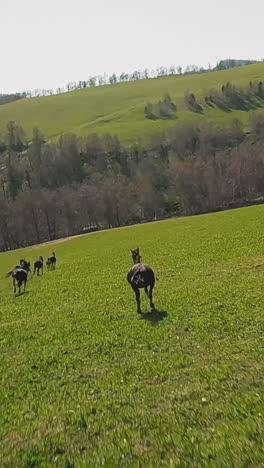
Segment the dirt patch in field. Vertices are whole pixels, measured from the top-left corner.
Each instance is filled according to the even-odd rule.
[[[63,238],[58,239],[50,241],[45,242],[37,245],[31,246],[34,248],[39,248],[40,246],[56,244],[68,241],[69,240],[81,237],[89,236],[94,234],[98,234],[99,232],[103,232],[107,230],[99,230],[101,231],[97,231],[84,234],[80,234]],[[112,230],[115,228],[111,229]]]

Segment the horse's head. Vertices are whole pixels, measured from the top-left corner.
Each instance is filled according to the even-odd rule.
[[[55,253],[54,252],[52,253],[53,257],[55,257]]]
[[[142,258],[139,252],[139,248],[138,248],[134,250],[129,249],[131,250],[132,258],[134,262],[134,264],[140,263],[141,262],[141,258]]]
[[[43,256],[40,256],[39,259],[42,263],[43,261]]]

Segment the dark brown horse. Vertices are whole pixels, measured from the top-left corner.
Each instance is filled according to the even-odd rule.
[[[141,263],[141,257],[139,251],[139,247],[135,250],[131,250],[132,258],[134,262],[134,266],[128,271],[127,275],[127,279],[132,288],[135,293],[137,304],[137,312],[141,314],[140,299],[140,293],[139,289],[144,288],[147,295],[150,301],[150,306],[153,310],[154,306],[152,295],[152,291],[154,287],[155,283],[155,275],[153,270],[147,265]]]
[[[43,258],[41,255],[38,260],[34,262],[34,270],[33,274],[34,276],[37,271],[37,276],[39,276],[39,272],[41,271],[42,276],[43,274]]]

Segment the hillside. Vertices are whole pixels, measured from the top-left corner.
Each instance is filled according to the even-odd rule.
[[[264,206],[259,206],[215,214],[172,220],[92,234],[64,242],[0,254],[0,354],[1,391],[0,396],[0,455],[2,466],[215,466],[263,466],[263,284],[264,262],[263,248]],[[132,262],[130,250],[139,244],[144,261],[153,267],[159,280],[154,289],[155,311],[151,312],[146,297],[142,294],[143,317],[137,315],[134,295],[126,280],[126,273]],[[42,254],[46,258],[55,249],[58,261],[57,270],[29,280],[26,294],[14,298],[10,279],[4,278],[5,273],[23,256],[32,262]]]
[[[205,108],[202,116],[187,110],[184,105],[184,95],[188,90],[196,95],[197,99],[203,103],[204,96],[212,88],[220,89],[222,85],[229,81],[238,86],[247,86],[250,81],[264,81],[264,62],[252,65],[203,74],[199,74],[161,78],[130,82],[80,90],[56,96],[27,99],[21,100],[0,106],[0,133],[4,131],[7,122],[13,120],[24,128],[27,137],[31,138],[33,127],[39,127],[44,134],[46,138],[53,138],[68,132],[73,132],[79,135],[94,133],[102,134],[107,133],[116,135],[126,142],[131,142],[141,139],[158,130],[162,130],[191,119],[207,119],[220,126],[229,124],[234,118],[239,118],[247,127],[250,112],[239,110],[227,112],[217,109]],[[152,121],[145,118],[144,111],[145,104],[150,101],[157,101],[163,98],[166,93],[169,93],[178,106],[177,120],[162,120]]]

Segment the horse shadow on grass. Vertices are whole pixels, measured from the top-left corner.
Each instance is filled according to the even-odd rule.
[[[18,298],[25,295],[29,294],[30,291],[25,291],[24,293],[24,291],[20,293],[15,293],[14,296],[16,298]]]
[[[149,312],[146,312],[141,314],[140,318],[143,320],[150,322],[152,325],[156,325],[167,317],[168,315],[167,311],[162,310],[158,310],[154,308]]]

